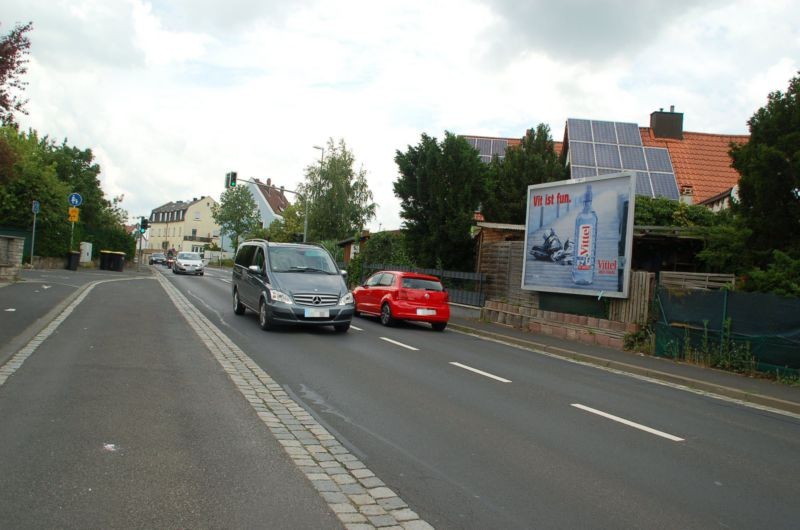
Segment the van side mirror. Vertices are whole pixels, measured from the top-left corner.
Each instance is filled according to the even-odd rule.
[[[347,270],[342,269],[341,268],[340,273],[345,279],[347,278],[348,274]]]
[[[260,266],[256,265],[250,265],[247,269],[254,273],[260,275],[262,272],[262,270]]]

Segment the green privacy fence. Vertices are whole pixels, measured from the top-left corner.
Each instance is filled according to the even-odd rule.
[[[695,290],[669,290],[659,287],[656,296],[657,313],[656,334],[656,355],[673,358],[740,372],[761,371],[800,375],[800,300],[768,294],[738,292],[726,290],[709,291]]]

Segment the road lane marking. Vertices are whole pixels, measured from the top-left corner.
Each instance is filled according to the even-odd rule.
[[[580,409],[626,425],[672,441],[679,442],[684,441],[684,439],[637,423],[586,406],[573,403],[572,406]]]
[[[475,373],[504,383],[511,383],[512,381],[480,370],[475,368],[470,367],[457,362],[450,362],[449,364]]]
[[[353,329],[357,331],[363,331],[363,329],[358,327],[351,324],[351,329]]]
[[[413,351],[418,351],[418,348],[413,347],[393,340],[385,337],[380,337],[380,339],[385,341],[396,345]]]
[[[454,327],[447,327],[453,332],[472,337],[476,339],[503,345],[512,348],[533,353],[554,359],[626,377],[703,397],[734,404],[744,407],[800,420],[800,414],[771,406],[763,405],[742,399],[728,396],[680,384],[626,371],[621,368],[614,368],[587,361],[569,357],[575,353],[565,349],[547,347],[547,345],[533,341],[527,341],[531,344],[527,346],[513,342],[492,337],[488,337],[474,332],[461,330]],[[549,348],[553,351],[545,351]]]

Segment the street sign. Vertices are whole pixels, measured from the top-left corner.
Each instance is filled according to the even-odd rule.
[[[33,200],[32,203],[32,213],[37,214],[40,212],[40,202],[36,200]]]
[[[71,207],[70,209],[69,207],[69,216],[68,220],[71,222],[77,222],[79,218],[79,208],[75,207]]]
[[[73,193],[69,194],[68,200],[69,204],[74,207],[79,207],[82,203],[82,196],[78,193]]]

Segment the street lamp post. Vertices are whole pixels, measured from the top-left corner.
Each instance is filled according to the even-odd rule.
[[[304,243],[306,240],[307,229],[308,217],[308,201],[309,203],[308,190],[306,196],[306,210],[304,222]],[[321,151],[320,166],[320,180],[322,174],[324,159],[324,148],[316,145],[312,147]]]

